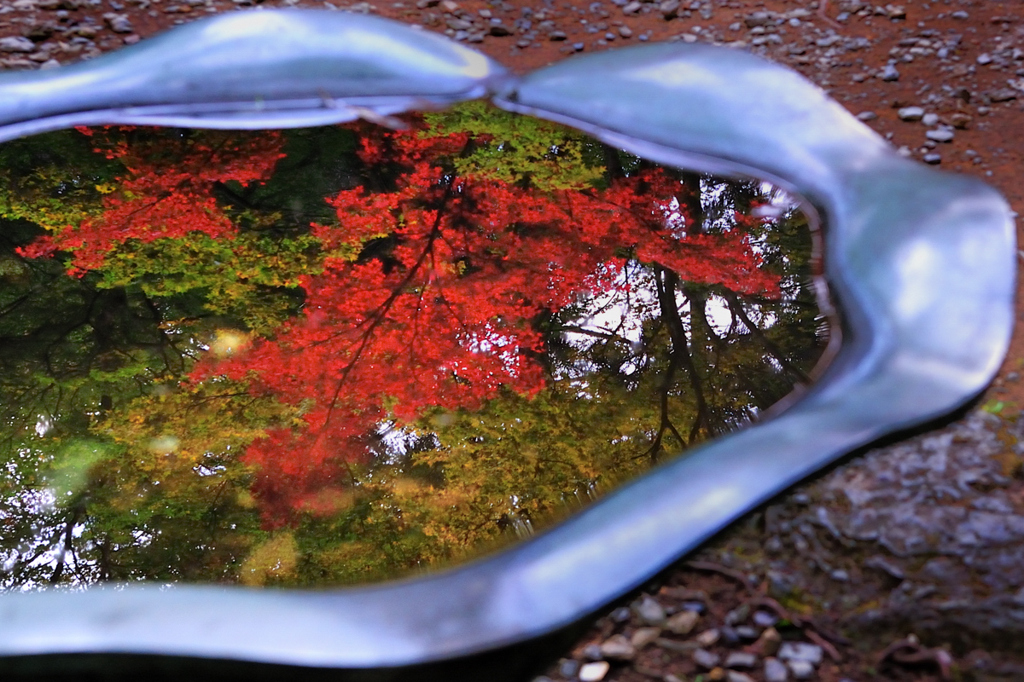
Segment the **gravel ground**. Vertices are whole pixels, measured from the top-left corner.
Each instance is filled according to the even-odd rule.
[[[1024,481],[1022,450],[1024,387],[1017,373],[1024,359],[1024,335],[1017,333],[1003,370],[979,409],[942,429],[861,455],[745,518],[640,598],[611,612],[544,677],[554,680],[729,680],[1024,680]],[[1000,189],[1018,212],[1024,204],[1022,112],[1024,108],[1024,7],[1019,0],[946,0],[879,5],[850,0],[827,3],[778,0],[565,1],[429,0],[383,3],[230,0],[1,0],[0,5],[0,68],[46,68],[90,57],[135,42],[159,30],[213,13],[290,6],[344,9],[387,16],[464,40],[520,73],[577,54],[654,41],[712,42],[752,51],[802,72],[907,155],[949,170],[980,176]]]

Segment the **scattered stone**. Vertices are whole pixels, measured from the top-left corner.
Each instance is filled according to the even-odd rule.
[[[762,11],[757,11],[744,18],[744,22],[748,28],[753,28],[759,26],[764,26],[770,24],[771,20],[768,14]]]
[[[602,657],[609,660],[626,661],[632,660],[636,655],[636,649],[629,639],[623,635],[619,634],[611,637],[602,644],[600,649]]]
[[[769,596],[775,599],[783,599],[790,596],[796,588],[795,578],[789,574],[778,571],[768,571],[767,574]]]
[[[967,129],[973,120],[971,116],[963,113],[958,112],[951,115],[950,119],[949,119],[954,128],[961,129]]]
[[[663,638],[659,638],[654,642],[661,648],[670,651],[676,652],[688,656],[692,654],[699,646],[696,642],[690,641],[680,642],[680,641]]]
[[[773,627],[768,627],[761,635],[757,641],[753,646],[764,656],[774,656],[778,651],[782,642],[781,634]]]
[[[725,663],[725,668],[753,668],[757,662],[757,658],[753,653],[739,652],[731,652],[727,657]]]
[[[848,572],[842,569],[836,569],[830,572],[830,577],[837,582],[848,582],[850,579]]]
[[[670,20],[677,17],[680,8],[680,4],[679,0],[665,0],[659,4],[659,10],[665,20]]]
[[[610,615],[613,622],[618,623],[625,623],[631,618],[631,612],[629,608],[624,605],[613,610]]]
[[[770,657],[765,659],[764,664],[764,682],[787,682],[788,678],[788,669],[785,664],[775,658]]]
[[[756,628],[749,626],[738,626],[735,631],[741,640],[752,641],[757,639],[759,635],[758,631]]]
[[[134,28],[126,15],[122,14],[107,13],[102,16],[111,30],[117,33],[125,33],[129,34],[134,32]]]
[[[806,661],[816,666],[820,664],[823,658],[823,648],[817,645],[803,642],[786,642],[781,645],[778,653],[778,657],[783,660],[790,661]]]
[[[585,46],[586,45],[582,42],[575,42],[577,43],[573,43],[572,47],[574,51],[579,52],[584,50]]]
[[[787,663],[795,679],[800,680],[810,679],[814,674],[814,667],[810,662],[801,660],[792,660]]]
[[[44,41],[52,36],[58,27],[56,23],[51,21],[31,25],[25,32],[25,37],[35,42],[40,42]]]
[[[665,623],[666,629],[678,635],[687,635],[692,631],[701,616],[694,611],[685,610],[677,613],[670,617]]]
[[[695,639],[696,643],[701,646],[706,647],[714,645],[720,638],[720,633],[718,629],[713,628],[704,631],[697,635]]]
[[[888,64],[879,72],[877,77],[884,81],[889,82],[898,81],[900,74],[893,64]]]
[[[754,682],[753,678],[748,675],[744,673],[733,670],[728,670],[726,674],[726,678],[727,682]]]
[[[914,106],[905,107],[898,110],[897,114],[901,121],[917,121],[922,119],[925,113],[924,109],[922,107]]]
[[[899,567],[893,564],[883,557],[876,554],[864,561],[864,567],[875,569],[885,573],[897,580],[902,580],[906,577],[904,571]]]
[[[628,3],[622,7],[623,14],[630,15],[635,14],[639,12],[642,6],[640,2],[633,1]]]
[[[698,601],[686,601],[681,604],[680,608],[681,610],[692,611],[698,614],[703,614],[706,610],[705,603]]]
[[[602,657],[601,645],[594,643],[592,643],[585,646],[581,653],[581,656],[588,661],[599,661]]]
[[[866,122],[874,120],[878,118],[877,114],[871,111],[865,111],[857,114],[857,119],[863,122]]]
[[[27,53],[35,51],[35,45],[30,39],[19,36],[17,37],[8,37],[0,38],[0,52],[17,53]]]
[[[718,666],[721,660],[720,656],[704,649],[699,648],[693,652],[692,659],[696,665],[704,669],[710,670]]]
[[[964,20],[969,18],[968,12],[961,10],[951,12],[950,16],[955,19]]]
[[[610,664],[604,661],[599,661],[586,664],[579,669],[579,680],[582,682],[600,682],[607,674],[610,668]]]
[[[558,42],[563,41],[567,39],[567,35],[564,31],[556,30],[548,34],[548,39],[551,41]]]
[[[497,37],[503,37],[511,35],[511,30],[506,26],[502,24],[492,24],[489,29],[490,35]]]
[[[647,627],[637,629],[630,638],[631,643],[635,649],[639,650],[652,643],[660,637],[661,633],[661,629],[657,627]]]
[[[716,667],[709,671],[706,678],[709,682],[717,682],[725,680],[726,676],[726,672],[724,668]]]
[[[906,12],[904,6],[888,4],[884,9],[887,16],[891,19],[906,19]]]
[[[936,125],[939,121],[939,116],[934,113],[927,113],[922,117],[921,122],[926,126],[932,126]]]
[[[630,38],[633,34],[632,30],[626,26],[619,26],[618,31],[619,35],[624,38]]]
[[[759,611],[754,612],[752,619],[754,624],[759,627],[765,628],[769,628],[775,625],[779,621],[778,617],[771,613],[766,611]]]
[[[662,626],[666,623],[666,614],[664,609],[661,604],[654,599],[647,595],[643,595],[639,603],[634,605],[634,612],[643,624],[647,625]]]
[[[978,56],[976,60],[979,65],[985,65],[990,64],[993,60],[991,56],[987,53],[983,53]]]
[[[727,646],[732,646],[737,645],[740,641],[740,637],[734,628],[730,626],[724,626],[719,630],[720,636],[720,641]]]
[[[954,138],[954,132],[948,128],[941,128],[934,130],[930,130],[926,132],[926,137],[930,140],[937,142],[942,142],[946,143],[951,142]]]
[[[580,666],[579,662],[573,659],[564,659],[559,665],[558,669],[561,676],[571,679],[575,677],[580,670]]]
[[[1001,88],[990,91],[986,93],[991,102],[996,103],[1014,100],[1019,96],[1019,92],[1012,88]],[[982,108],[978,109],[980,114]]]
[[[744,621],[749,617],[750,609],[748,604],[744,603],[735,609],[727,613],[725,617],[725,623],[728,625],[735,625]]]

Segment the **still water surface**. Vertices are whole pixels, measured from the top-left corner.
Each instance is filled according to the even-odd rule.
[[[535,532],[620,483],[703,441],[745,425],[812,378],[830,336],[816,297],[816,258],[807,219],[782,192],[760,181],[735,182],[659,167],[560,127],[472,104],[407,120],[404,131],[359,124],[282,132],[234,132],[120,128],[69,130],[5,144],[0,154],[0,589],[18,590],[136,580],[314,587],[369,582],[452,564]]]

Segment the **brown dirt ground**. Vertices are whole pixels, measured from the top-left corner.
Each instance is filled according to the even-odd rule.
[[[855,115],[870,112],[865,123],[921,159],[925,140],[923,124],[899,121],[897,107],[919,104],[959,128],[952,142],[937,145],[943,169],[977,176],[1000,189],[1016,212],[1024,211],[1024,78],[1024,53],[1014,54],[1012,46],[1024,47],[1024,3],[1018,0],[897,0],[903,7],[886,9],[848,0],[833,0],[823,8],[808,0],[713,0],[702,4],[714,10],[705,17],[686,0],[675,17],[667,20],[653,3],[630,15],[609,0],[489,0],[382,2],[360,3],[353,8],[444,32],[449,21],[472,17],[481,27],[480,10],[502,19],[512,35],[486,35],[474,46],[515,71],[524,72],[576,54],[637,44],[645,34],[650,41],[680,39],[685,33],[713,42],[745,41],[763,55],[797,70],[824,88]],[[165,28],[217,12],[284,6],[331,8],[330,2],[253,0],[0,0],[0,37],[24,35],[36,42],[36,52],[0,55],[0,66],[10,69],[33,68],[51,59],[64,64],[135,42]],[[681,565],[654,594],[670,610],[682,601],[702,601],[708,607],[700,628],[724,624],[728,612],[747,602],[784,618],[779,628],[787,638],[832,642],[836,660],[827,657],[813,678],[834,682],[841,680],[941,680],[943,652],[909,644],[886,657],[889,638],[851,643],[828,626],[839,621],[836,612],[796,613],[768,600],[766,588],[745,584],[743,576],[708,565],[698,569]],[[625,682],[726,679],[725,670],[697,671],[689,653],[659,641],[642,649],[632,662],[614,665],[606,678]],[[1014,418],[1024,406],[1024,383],[1016,379],[1024,367],[1024,336],[1018,303],[1017,330],[1000,374],[984,400],[994,409],[1003,401],[1002,417]],[[619,611],[620,621],[603,617],[566,658],[582,659],[585,645],[600,642],[616,632],[632,635],[639,626],[636,615]],[[988,653],[956,653],[949,675],[961,679],[1024,679],[1024,668],[1009,666],[1005,675],[990,678],[973,672]],[[947,61],[918,51],[912,61],[904,61],[915,39],[945,39],[955,33],[962,37]],[[751,32],[743,21],[757,10],[791,15],[807,9],[795,26],[789,21],[763,34]],[[842,38],[866,38],[858,49],[829,51],[830,31]],[[532,41],[514,26],[525,6],[534,11]],[[894,57],[901,78],[888,82],[874,76]],[[703,553],[702,558],[721,559],[730,542],[728,535]],[[130,32],[111,31],[111,15],[124,15],[131,23]],[[777,31],[781,39],[757,48],[754,39]],[[547,673],[552,679],[567,679],[557,665]],[[833,20],[848,10],[855,10],[842,24]],[[763,680],[760,669],[747,672],[753,680]],[[1004,100],[1015,80],[1021,88]],[[958,11],[968,12],[966,18],[951,15]],[[341,9],[352,3],[334,2]]]

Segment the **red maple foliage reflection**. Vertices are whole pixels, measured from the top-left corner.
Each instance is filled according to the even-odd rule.
[[[65,250],[73,253],[69,274],[80,276],[88,271],[102,268],[107,254],[119,244],[132,240],[148,243],[165,238],[182,239],[192,232],[200,232],[217,239],[230,238],[236,229],[218,205],[211,190],[218,183],[237,181],[243,185],[268,179],[282,154],[280,135],[273,132],[247,137],[239,144],[237,139],[224,135],[198,142],[182,139],[180,145],[170,144],[167,136],[145,136],[134,143],[122,135],[132,133],[132,127],[117,128],[118,134],[109,136],[105,132],[95,136],[96,151],[123,163],[127,171],[116,190],[105,197],[103,214],[96,219],[88,219],[57,234],[40,238],[19,252],[26,257],[34,258]],[[78,128],[79,132],[93,137],[91,128]]]
[[[388,162],[402,169],[392,191],[374,192],[362,187],[341,192],[329,202],[337,209],[338,224],[312,226],[326,248],[352,245],[361,255],[355,260],[327,259],[324,274],[305,280],[306,302],[302,317],[284,326],[273,338],[258,340],[244,356],[200,366],[192,377],[198,380],[216,373],[250,381],[251,388],[291,403],[307,405],[301,428],[273,430],[249,448],[245,457],[262,471],[258,488],[268,519],[284,519],[289,509],[302,508],[335,484],[349,462],[362,457],[374,425],[391,418],[407,424],[432,407],[472,410],[503,388],[528,395],[544,388],[544,339],[536,321],[583,295],[625,286],[621,271],[629,258],[662,265],[690,282],[721,283],[741,293],[776,292],[778,279],[758,269],[759,260],[742,229],[716,234],[681,235],[683,220],[673,199],[680,182],[655,168],[614,180],[607,189],[539,191],[485,178],[455,177],[445,159],[463,152],[469,142],[465,134],[423,139],[414,132],[372,133],[363,137],[361,156],[368,168]]]
[[[301,418],[291,425],[271,429],[249,446],[243,460],[258,467],[256,491],[268,526],[286,524],[297,511],[313,509],[329,490],[349,485],[348,465],[366,456],[368,440],[381,421],[413,422],[429,409],[474,410],[504,389],[528,396],[545,388],[543,320],[585,295],[628,288],[624,269],[631,260],[656,265],[691,283],[720,284],[738,293],[776,294],[779,277],[764,270],[745,230],[734,229],[705,233],[693,228],[677,198],[681,181],[660,169],[647,167],[587,189],[542,189],[481,176],[458,176],[450,161],[480,143],[464,132],[426,138],[415,130],[396,132],[360,127],[364,183],[327,200],[337,213],[337,224],[310,226],[328,256],[321,274],[301,279],[306,298],[301,314],[231,359],[203,358],[192,371],[189,381],[202,382],[220,376],[247,381],[251,392],[299,407]],[[234,180],[244,185],[269,179],[281,154],[281,137],[266,133],[235,144],[188,143],[185,153],[163,154],[164,138],[111,142],[97,135],[100,151],[123,162],[128,171],[115,191],[104,198],[102,214],[32,243],[23,253],[31,258],[65,250],[72,253],[72,275],[103,268],[108,253],[128,240],[188,239],[193,231],[227,241],[238,231],[212,195],[215,185]]]

